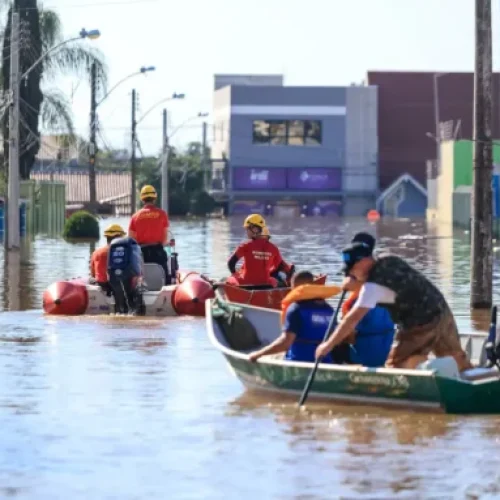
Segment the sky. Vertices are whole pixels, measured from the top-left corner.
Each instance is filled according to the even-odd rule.
[[[98,109],[105,145],[115,148],[130,148],[131,90],[136,87],[139,97],[139,117],[154,104],[175,92],[186,93],[186,100],[167,102],[170,130],[201,112],[212,112],[213,75],[219,73],[284,74],[286,85],[346,85],[363,82],[368,70],[474,71],[474,0],[279,0],[132,0],[46,0],[43,6],[59,12],[67,38],[76,36],[82,27],[101,30],[99,40],[77,42],[91,44],[104,53],[108,65],[110,86],[143,66],[155,65],[156,72],[132,78],[118,88]],[[74,120],[78,132],[88,138],[90,97],[88,81],[67,78],[50,84],[69,93],[74,87],[73,104]],[[138,135],[144,154],[156,154],[161,147],[163,105],[159,105],[138,127]],[[201,119],[192,119],[172,137],[172,143],[178,148],[192,140],[201,140]],[[498,29],[493,30],[493,64],[496,71],[500,66]],[[493,27],[498,20],[500,0],[493,0]],[[212,136],[211,115],[205,119],[209,124],[209,142]]]

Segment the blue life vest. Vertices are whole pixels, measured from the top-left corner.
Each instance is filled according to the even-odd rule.
[[[332,308],[327,304],[322,305],[302,304],[299,303],[299,307],[301,322],[301,326],[300,333],[286,354],[285,359],[297,361],[311,362],[315,362],[315,352],[317,347],[323,340],[333,314]],[[324,363],[332,363],[332,357],[330,353],[321,361]]]
[[[380,367],[384,365],[392,345],[395,329],[394,324],[391,318],[389,311],[381,306],[377,306],[369,311],[356,327],[357,334],[355,343],[351,352],[351,362],[357,364],[361,364],[368,367]]]

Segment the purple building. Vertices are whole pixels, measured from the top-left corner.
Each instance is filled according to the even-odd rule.
[[[281,75],[220,75],[215,77],[214,92],[214,137],[212,149],[212,175],[211,194],[221,201],[227,202],[229,213],[246,214],[253,211],[265,213],[289,213],[313,215],[362,215],[375,206],[378,190],[377,89],[369,86],[331,87],[300,87],[284,86]]]

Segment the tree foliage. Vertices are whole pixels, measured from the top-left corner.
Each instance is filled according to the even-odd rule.
[[[22,179],[27,179],[40,147],[40,124],[49,131],[73,134],[73,127],[71,107],[69,101],[58,89],[50,86],[58,76],[72,74],[81,77],[89,77],[92,64],[96,65],[99,87],[104,93],[107,83],[107,71],[102,54],[94,48],[81,41],[72,42],[56,48],[64,40],[61,20],[55,12],[40,8],[35,0],[14,0],[7,13],[7,22],[3,37],[1,82],[5,101],[10,84],[10,57],[12,9],[20,13],[21,27],[20,52],[20,65],[21,75],[25,72],[37,61],[40,56],[52,50],[22,81],[20,92],[20,174]],[[4,140],[4,155],[8,158],[8,118],[4,117],[2,128]]]
[[[202,145],[197,142],[193,142],[188,145],[185,152],[181,154],[172,147],[169,157],[169,214],[180,216],[190,214],[204,216],[214,211],[216,205],[214,200],[205,190],[204,172],[202,168]],[[153,185],[161,198],[161,174],[160,159],[154,158],[144,158],[139,168],[138,181],[139,187],[148,184]],[[209,150],[206,157],[210,156]]]

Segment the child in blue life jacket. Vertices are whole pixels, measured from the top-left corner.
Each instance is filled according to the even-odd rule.
[[[300,271],[292,279],[293,289],[282,302],[283,307],[282,318],[282,334],[271,344],[249,355],[250,361],[256,361],[263,356],[282,352],[286,352],[285,359],[293,361],[315,362],[315,350],[322,341],[333,314],[333,308],[324,299],[339,293],[341,290],[338,286],[314,285],[314,275],[308,271]],[[345,350],[345,346],[340,346],[326,356],[321,362],[326,363],[339,362],[339,358]],[[348,361],[344,354],[344,361]]]

